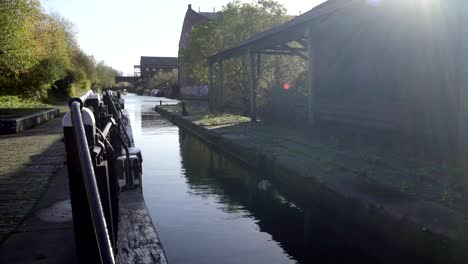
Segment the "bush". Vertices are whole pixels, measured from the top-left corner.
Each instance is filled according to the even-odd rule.
[[[178,76],[178,71],[177,69],[173,69],[173,70],[168,72],[166,71],[159,71],[150,81],[150,87],[147,88],[152,88],[170,87],[176,84],[177,84]]]
[[[17,96],[0,96],[0,108],[29,108],[40,107],[44,107],[49,106],[43,103],[29,99],[22,99]]]

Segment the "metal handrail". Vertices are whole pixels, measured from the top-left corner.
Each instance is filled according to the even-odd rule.
[[[102,132],[102,136],[105,138],[107,138],[107,136],[111,129],[114,123],[111,121],[109,121],[104,128]]]
[[[91,90],[88,90],[86,93],[79,97],[79,99],[83,102],[85,102],[88,98],[90,96],[95,93]]]
[[[75,138],[82,170],[89,205],[94,229],[98,246],[99,255],[102,263],[111,264],[115,263],[112,247],[105,219],[96,179],[90,153],[83,122],[81,111],[83,104],[76,100],[75,100],[70,103],[71,115],[71,119],[75,134]],[[89,97],[89,92],[78,99],[83,101],[82,97],[86,98]]]
[[[73,102],[75,102],[79,103],[81,108],[85,106],[84,105],[85,102],[88,98],[89,97],[95,93],[91,90],[88,90],[86,93],[81,96],[73,98],[69,101],[69,107],[71,108]]]

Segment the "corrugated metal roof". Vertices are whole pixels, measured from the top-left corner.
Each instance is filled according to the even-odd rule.
[[[215,12],[199,12],[197,13],[205,17],[210,20],[212,20],[216,18],[217,16],[218,18],[219,13]]]

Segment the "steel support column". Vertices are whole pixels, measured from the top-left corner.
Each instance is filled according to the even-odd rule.
[[[460,164],[467,166],[468,158],[468,49],[468,34],[461,34],[461,60],[460,69],[459,95],[459,99],[458,130],[458,159]],[[460,24],[462,28],[468,26],[468,10],[460,10],[459,13]]]
[[[210,62],[209,69],[209,111],[213,113],[214,112],[215,98],[214,86],[213,77],[213,63]]]
[[[315,123],[315,111],[314,113],[315,105],[315,92],[314,81],[313,58],[313,52],[312,39],[310,29],[307,29],[306,34],[306,43],[308,56],[307,59],[307,85],[309,94],[308,99],[308,111],[307,115],[308,119],[308,124],[312,127]]]
[[[223,61],[219,61],[218,66],[218,103],[218,110],[221,112],[225,111],[224,110],[223,91]]]
[[[249,89],[250,109],[250,115],[252,123],[257,121],[256,110],[256,82],[255,77],[256,79],[255,68],[255,55],[250,48],[248,52],[249,54]]]
[[[257,58],[256,64],[257,62],[257,74],[259,75],[261,72],[261,53],[257,53],[256,60]]]

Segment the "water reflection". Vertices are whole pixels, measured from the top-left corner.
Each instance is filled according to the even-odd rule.
[[[260,231],[268,233],[272,235],[273,240],[277,241],[288,254],[301,263],[307,263],[321,259],[336,262],[347,261],[351,259],[374,263],[381,262],[365,249],[360,248],[362,244],[357,241],[364,234],[357,234],[355,230],[344,221],[332,223],[333,219],[327,213],[314,208],[300,207],[283,196],[280,190],[261,175],[255,175],[215,152],[199,141],[181,131],[180,138],[182,161],[191,193],[205,197],[215,195],[223,206],[219,208],[228,213],[236,213],[241,212],[255,219]],[[352,244],[347,237],[352,237]]]

